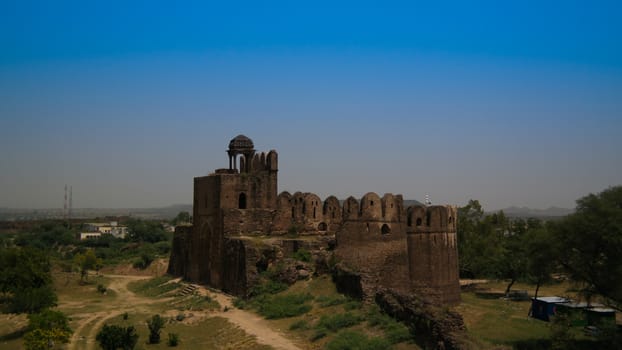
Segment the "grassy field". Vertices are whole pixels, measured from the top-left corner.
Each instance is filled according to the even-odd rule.
[[[168,333],[177,333],[180,338],[179,349],[270,349],[271,347],[258,344],[255,338],[224,318],[216,316],[214,312],[221,312],[218,303],[208,297],[196,294],[182,295],[178,293],[182,285],[166,277],[153,279],[142,276],[90,276],[87,284],[79,284],[79,274],[56,272],[55,277],[55,285],[59,300],[58,309],[70,317],[70,326],[74,332],[71,343],[61,348],[71,350],[76,349],[100,349],[94,337],[104,324],[113,324],[126,326],[133,325],[139,335],[137,349],[158,349],[171,348],[167,346]],[[0,314],[0,349],[7,350],[23,349],[22,335],[28,322],[26,315],[12,315]],[[161,334],[162,338],[161,344],[147,344],[148,332],[146,320],[159,313],[167,320]],[[96,288],[101,284],[108,289],[103,295]],[[127,319],[123,318],[127,312]]]
[[[551,334],[550,323],[528,317],[531,301],[512,301],[501,298],[506,286],[505,282],[489,282],[482,284],[478,284],[473,290],[462,293],[462,303],[454,309],[462,315],[469,334],[481,348],[487,349],[512,348],[520,348],[529,344],[535,344],[549,339]],[[540,287],[539,296],[563,296],[571,298],[577,297],[568,283],[556,283]],[[511,289],[520,290],[528,290],[530,297],[535,292],[535,286],[518,283]],[[589,342],[592,340],[585,337],[581,328],[576,328],[571,330],[576,339],[585,342]]]
[[[338,293],[334,284],[329,276],[324,275],[305,281],[300,281],[276,296],[300,295],[310,293],[313,299],[304,302],[310,306],[310,310],[298,316],[269,320],[274,327],[288,333],[299,344],[304,344],[305,349],[318,349],[331,348],[331,344],[336,344],[342,340],[351,344],[357,340],[350,340],[352,334],[365,336],[370,340],[375,339],[381,343],[372,344],[374,348],[381,348],[404,349],[420,349],[410,338],[408,330],[404,325],[391,319],[380,313],[377,307],[369,305],[365,305],[360,302],[349,299]]]
[[[160,349],[169,348],[166,343],[170,332],[178,334],[181,340],[179,349],[270,349],[269,346],[259,344],[256,338],[229,321],[229,316],[215,299],[197,292],[181,295],[185,284],[169,277],[121,276],[90,276],[88,284],[80,284],[78,274],[55,272],[55,284],[59,297],[59,309],[71,318],[70,325],[75,333],[70,344],[64,349],[99,349],[93,338],[105,323],[136,327],[139,337],[137,349]],[[264,322],[269,328],[282,334],[302,349],[343,349],[357,345],[361,349],[421,349],[413,342],[407,327],[383,314],[375,305],[366,305],[339,294],[329,276],[321,276],[300,282],[277,294],[269,294],[250,302],[242,303],[245,310],[262,313],[271,318]],[[509,301],[499,297],[505,288],[503,281],[480,284],[462,293],[462,303],[454,309],[462,315],[474,348],[490,349],[535,348],[532,344],[540,344],[551,337],[550,323],[528,318],[530,301]],[[22,349],[21,337],[27,323],[26,315],[0,315],[0,349]],[[155,314],[161,314],[167,322],[162,332],[162,342],[158,344],[145,344],[149,336],[145,321]],[[542,286],[539,295],[576,297],[567,283]],[[589,348],[591,340],[583,335],[580,329],[573,329],[574,336],[583,343],[583,348]],[[533,292],[535,287],[518,283],[512,288]],[[98,293],[98,284],[107,288],[106,294]]]

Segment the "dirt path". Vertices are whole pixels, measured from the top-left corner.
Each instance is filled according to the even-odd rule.
[[[93,350],[97,349],[96,335],[106,321],[127,312],[148,311],[147,306],[154,303],[154,299],[137,295],[126,288],[130,282],[149,278],[149,276],[105,275],[112,280],[107,288],[116,293],[115,301],[110,303],[106,311],[95,312],[86,314],[74,314],[74,318],[80,319],[79,325],[75,330],[68,347],[69,350],[77,350],[82,349]],[[222,311],[209,313],[210,316],[218,316],[223,317],[249,334],[256,337],[256,342],[274,347],[275,349],[300,350],[296,345],[279,332],[272,329],[264,319],[254,313],[234,308],[232,304],[233,298],[225,294],[207,290],[203,287],[197,286],[203,294],[208,294],[219,302],[222,308],[227,307],[227,312]],[[167,299],[159,299],[160,302]]]
[[[91,350],[97,349],[97,344],[95,338],[97,333],[106,321],[123,313],[129,310],[135,310],[142,305],[154,302],[152,299],[139,297],[127,289],[127,286],[130,282],[149,278],[149,276],[108,275],[106,276],[113,280],[107,288],[116,293],[116,298],[114,303],[110,303],[108,311],[97,312],[86,314],[78,314],[73,316],[77,318],[85,317],[80,323],[79,327],[75,329],[69,344],[69,349],[84,349],[86,342],[86,349]],[[88,328],[88,335],[83,335]]]
[[[264,319],[253,313],[235,308],[232,304],[233,297],[220,293],[210,291],[209,295],[216,299],[223,309],[225,306],[229,311],[216,313],[216,315],[227,319],[234,324],[257,338],[257,342],[271,346],[277,349],[301,349],[288,339],[278,332],[272,329]]]

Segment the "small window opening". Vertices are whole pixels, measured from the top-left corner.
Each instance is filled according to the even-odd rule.
[[[416,221],[416,226],[421,226],[422,224],[422,220],[421,218],[417,218]]]
[[[381,233],[384,235],[389,234],[391,233],[391,229],[390,229],[389,225],[385,224],[384,223],[381,229]]]
[[[240,193],[239,198],[238,208],[241,209],[246,209],[247,205],[246,201],[246,197],[245,193]]]

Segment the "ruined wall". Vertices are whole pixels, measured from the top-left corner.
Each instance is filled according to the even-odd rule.
[[[377,287],[381,285],[405,292],[409,291],[410,286],[406,240],[405,220],[402,197],[386,193],[381,199],[376,193],[366,193],[359,202],[351,196],[344,202],[343,213],[343,223],[335,234],[337,246],[335,253],[338,260],[349,269],[360,276],[361,289],[365,298],[373,298]]]
[[[188,249],[191,242],[191,238],[193,227],[190,225],[186,226],[176,226],[173,238],[171,255],[167,272],[169,274],[177,276],[184,276],[187,268],[191,263]]]
[[[204,283],[237,295],[247,295],[249,289],[257,280],[258,266],[262,266],[268,248],[256,248],[252,236],[281,236],[294,233],[304,236],[313,235],[323,250],[336,245],[334,253],[346,273],[349,283],[365,298],[371,298],[380,286],[408,293],[414,290],[449,303],[459,301],[459,290],[456,236],[456,208],[449,206],[414,206],[405,209],[402,195],[385,194],[381,197],[371,191],[358,200],[351,196],[342,203],[333,195],[323,201],[315,194],[302,192],[277,194],[278,155],[275,151],[256,153],[251,140],[241,134],[230,142],[229,169],[218,169],[211,175],[194,178],[193,227],[176,230],[168,272],[195,282]],[[297,242],[282,238],[280,250],[292,255],[299,247]],[[334,241],[322,239],[334,235]]]
[[[459,284],[456,227],[457,210],[454,206],[434,206],[428,207],[416,206],[409,208],[407,216],[407,237],[410,278],[413,290],[426,295],[446,304],[455,304],[460,302],[460,288]]]

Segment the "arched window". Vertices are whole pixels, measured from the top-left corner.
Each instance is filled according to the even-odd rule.
[[[313,217],[315,220],[316,216],[316,209],[314,206],[313,211]]]
[[[241,192],[239,196],[238,208],[241,209],[245,209],[247,208],[247,204],[246,197],[245,193]]]
[[[391,233],[391,229],[390,229],[389,225],[385,224],[384,223],[381,229],[381,233],[384,235]]]
[[[422,224],[422,220],[421,218],[417,218],[416,221],[416,226],[421,226]]]

